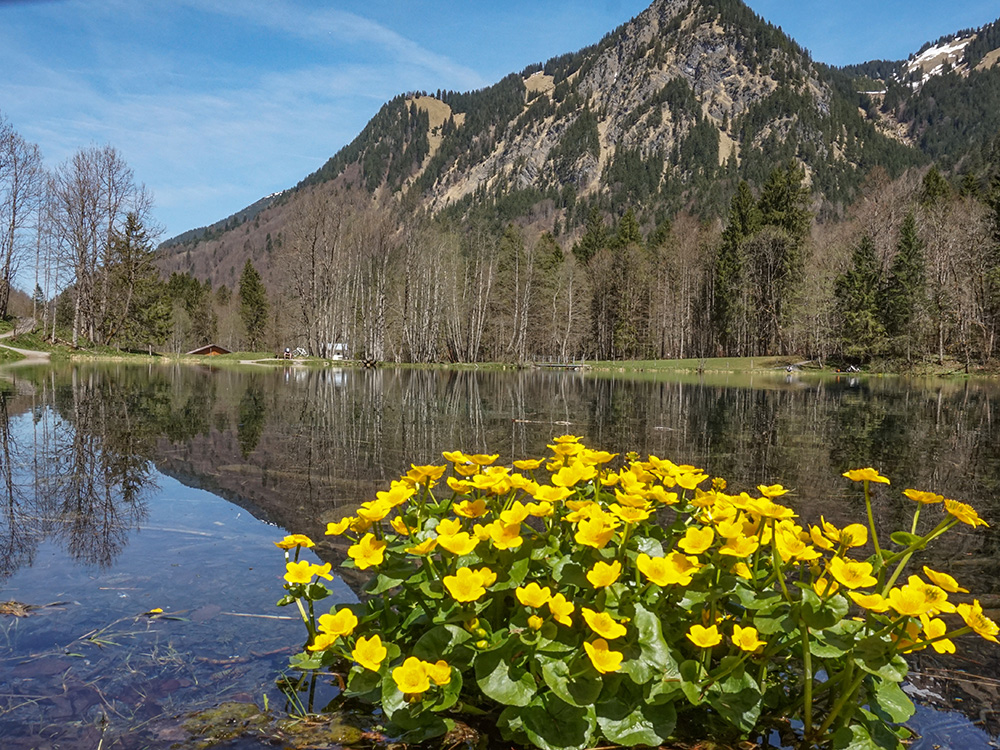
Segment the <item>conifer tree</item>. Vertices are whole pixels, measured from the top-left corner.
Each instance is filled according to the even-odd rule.
[[[249,350],[255,351],[262,345],[269,318],[270,307],[266,291],[259,274],[248,258],[241,275],[239,285],[240,315],[246,331],[246,344]]]
[[[609,243],[609,233],[599,209],[595,206],[591,208],[586,221],[584,234],[573,247],[573,253],[580,261],[586,263],[601,250],[607,247]]]
[[[746,314],[746,291],[744,287],[745,260],[743,251],[745,242],[759,230],[761,225],[761,215],[748,183],[741,181],[731,202],[729,218],[713,267],[712,323],[716,338],[726,354],[737,355],[744,353],[740,350],[740,330]]]
[[[894,259],[889,271],[889,276],[884,290],[881,311],[886,333],[890,338],[897,353],[905,352],[908,361],[910,361],[913,345],[919,338],[917,326],[926,284],[926,271],[923,244],[917,234],[915,217],[911,210],[903,221]]]
[[[864,234],[853,253],[850,268],[836,279],[834,291],[841,315],[839,334],[842,354],[847,357],[865,361],[882,352],[885,341],[885,330],[879,316],[879,301],[880,271],[875,246],[870,236]]]

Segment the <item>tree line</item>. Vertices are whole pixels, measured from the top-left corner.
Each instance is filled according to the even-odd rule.
[[[967,181],[957,190],[935,169],[909,172],[895,181],[876,168],[844,220],[819,222],[813,214],[814,201],[803,167],[792,162],[774,169],[759,191],[739,182],[724,223],[705,221],[683,212],[655,227],[642,227],[631,209],[616,219],[593,207],[575,242],[514,224],[403,219],[396,204],[381,205],[363,194],[330,185],[317,186],[297,202],[282,240],[287,283],[279,292],[288,328],[310,352],[322,354],[331,342],[345,342],[357,356],[390,361],[431,362],[525,361],[535,359],[649,359],[679,357],[798,355],[810,359],[906,366],[927,358],[971,364],[988,362],[997,355],[1000,326],[1000,181],[983,192]]]
[[[929,358],[969,365],[992,361],[1000,343],[1000,179],[985,188],[966,177],[957,189],[937,169],[911,170],[895,180],[876,167],[844,219],[819,221],[805,169],[793,160],[772,170],[758,191],[740,181],[722,223],[680,212],[671,219],[641,226],[633,209],[614,217],[596,201],[579,231],[559,237],[532,224],[421,216],[393,199],[331,181],[301,188],[287,207],[287,222],[267,256],[282,272],[247,261],[236,290],[177,273],[164,280],[157,271],[152,198],[113,146],[90,146],[49,171],[37,150],[0,119],[0,313],[6,315],[14,278],[34,254],[36,318],[50,337],[87,344],[181,352],[214,341],[232,349],[261,350],[300,346],[321,357],[345,346],[349,355],[382,361],[461,362],[596,359],[602,360],[794,354],[812,359],[862,362],[882,360],[904,366]]]

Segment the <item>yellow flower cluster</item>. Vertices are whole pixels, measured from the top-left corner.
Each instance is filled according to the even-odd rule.
[[[790,593],[791,580],[824,603],[845,596],[865,615],[885,616],[869,632],[890,631],[901,653],[929,647],[943,653],[954,651],[953,636],[970,631],[995,642],[1000,631],[978,603],[951,603],[948,595],[965,591],[952,576],[927,568],[896,586],[896,578],[914,550],[958,523],[987,525],[969,505],[912,488],[902,493],[920,508],[939,504],[945,514],[933,533],[903,554],[898,570],[885,581],[886,559],[879,547],[874,525],[852,524],[839,528],[822,517],[817,525],[801,525],[794,509],[777,501],[790,492],[780,484],[758,486],[755,492],[727,493],[726,483],[693,467],[650,456],[645,462],[629,457],[616,471],[608,466],[618,455],[589,449],[573,434],[554,438],[549,458],[514,461],[511,466],[497,465],[498,455],[445,452],[446,465],[412,466],[408,472],[352,515],[327,524],[326,535],[350,538],[347,554],[356,569],[378,571],[389,555],[428,576],[421,590],[466,624],[479,650],[493,647],[479,621],[490,606],[514,608],[514,619],[493,627],[532,638],[539,630],[554,639],[556,627],[575,628],[576,638],[594,670],[603,675],[619,671],[628,653],[634,653],[639,629],[629,623],[633,610],[621,608],[621,601],[681,600],[685,589],[710,590],[724,575],[780,590],[788,604],[805,595]],[[720,647],[742,660],[764,660],[773,648],[757,631],[749,610],[738,616],[710,605],[690,613],[674,640],[708,662]],[[349,657],[364,669],[389,674],[401,693],[411,697],[450,683],[452,667],[442,660],[432,664],[414,656],[386,665],[391,646],[375,634],[356,638]],[[294,548],[296,559],[287,561],[286,588],[309,584],[315,576],[330,579],[330,566],[298,561],[298,550],[314,546],[309,538],[293,534],[276,543],[288,555]],[[321,616],[310,651],[330,650],[352,636],[359,620],[350,609]],[[890,485],[890,480],[871,467],[844,472],[844,477],[863,484],[867,503],[870,485]],[[548,568],[548,555],[573,555],[574,575]],[[966,626],[950,630],[942,616],[960,617]],[[664,534],[650,533],[653,525],[670,528],[668,545],[661,544]],[[438,498],[434,489],[447,486],[453,498]],[[513,578],[514,561],[525,561],[518,578]],[[869,544],[876,553],[860,560]]]

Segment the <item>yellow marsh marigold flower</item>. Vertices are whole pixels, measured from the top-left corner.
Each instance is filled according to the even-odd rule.
[[[944,502],[945,510],[960,521],[973,527],[982,526],[987,527],[990,525],[980,518],[975,510],[968,504],[953,500],[945,499]]]
[[[497,581],[497,573],[486,567],[480,567],[475,571],[482,579],[484,587],[490,587]]]
[[[521,524],[528,517],[529,512],[525,505],[519,501],[515,501],[509,508],[500,513],[500,520],[507,525]]]
[[[756,552],[759,547],[759,539],[755,536],[745,536],[742,533],[729,539],[719,548],[719,554],[740,558],[745,558]]]
[[[829,563],[829,571],[836,581],[847,588],[854,589],[876,585],[877,579],[871,575],[873,567],[870,563],[853,561],[840,557],[834,557]]]
[[[547,447],[553,452],[554,456],[553,461],[546,465],[546,468],[553,472],[557,471],[571,461],[584,450],[584,446],[574,443],[565,443],[561,444],[549,444]]]
[[[816,594],[821,597],[831,596],[839,590],[839,585],[836,581],[821,577],[813,583],[813,589]]]
[[[890,607],[901,615],[915,617],[926,614],[931,610],[932,606],[927,600],[922,589],[907,584],[901,587],[894,588],[889,591],[888,598]]]
[[[690,584],[694,575],[702,566],[693,558],[686,557],[676,551],[670,553],[665,557],[650,557],[645,553],[640,553],[636,560],[636,564],[641,573],[649,580],[658,586],[675,585],[686,586]]]
[[[732,639],[734,644],[743,651],[754,652],[766,645],[766,642],[760,640],[756,629],[752,627],[743,627],[735,623]]]
[[[335,643],[339,636],[327,633],[322,633],[317,635],[312,644],[308,646],[308,651],[318,651],[328,649]]]
[[[454,576],[444,576],[443,583],[447,590],[456,601],[463,602],[470,602],[478,600],[486,593],[486,589],[488,576],[484,575],[483,571],[489,572],[495,581],[495,575],[486,568],[474,571],[467,567],[460,567]]]
[[[847,594],[858,606],[876,613],[882,613],[888,611],[890,604],[879,594],[864,594],[852,591]]]
[[[549,587],[540,587],[537,582],[531,582],[527,586],[515,588],[515,594],[517,599],[523,606],[539,609],[545,605],[551,598],[551,591]]]
[[[513,489],[522,491],[528,495],[533,496],[539,487],[538,483],[520,474],[513,474],[509,476],[508,481]]]
[[[941,612],[948,613],[953,613],[956,611],[955,606],[948,601],[947,591],[935,585],[931,584],[925,582],[915,575],[910,575],[907,584],[922,591],[930,608],[928,614],[933,615]]]
[[[587,624],[597,635],[610,639],[615,639],[625,635],[627,631],[625,627],[605,612],[597,612],[588,608],[582,607],[581,612]]]
[[[967,589],[960,587],[957,581],[950,575],[933,570],[926,566],[923,566],[923,571],[930,581],[947,592],[952,593],[969,593]]]
[[[377,500],[363,503],[357,511],[359,517],[372,522],[376,522],[381,520],[387,516],[392,511],[393,507],[390,503]]]
[[[686,636],[692,643],[700,648],[711,648],[719,644],[722,640],[722,636],[714,624],[707,628],[699,624],[696,624],[691,626]]]
[[[650,506],[650,501],[646,498],[646,494],[644,491],[637,493],[625,493],[615,488],[615,496],[619,504],[626,507],[643,510],[648,510]]]
[[[539,485],[535,491],[529,493],[539,502],[543,502],[556,503],[564,500],[572,495],[573,491],[564,487],[555,487],[548,485]]]
[[[354,519],[350,516],[348,516],[335,523],[333,522],[328,523],[325,532],[326,535],[338,536],[343,534],[348,528]]]
[[[460,532],[456,534],[440,535],[437,539],[439,546],[451,553],[460,556],[470,554],[478,544],[480,540],[466,532]]]
[[[307,536],[300,534],[286,535],[282,540],[274,543],[279,549],[288,550],[297,547],[303,547],[310,548],[315,546],[314,542]]]
[[[602,674],[612,673],[619,670],[623,657],[623,653],[609,649],[607,641],[599,637],[592,642],[584,642],[584,648],[592,664],[596,670]]]
[[[405,549],[407,553],[415,555],[424,555],[428,554],[435,549],[438,543],[438,539],[431,537],[416,545]]]
[[[650,515],[648,511],[638,507],[623,506],[616,503],[610,505],[609,509],[612,514],[626,524],[634,524],[648,519]],[[646,501],[642,499],[644,505]]]
[[[446,518],[438,521],[436,528],[436,531],[439,536],[444,535],[451,535],[459,533],[462,531],[461,520]]]
[[[402,665],[392,670],[392,678],[400,692],[409,695],[419,695],[427,691],[430,687],[430,678],[425,667],[425,662],[412,656],[405,660]]]
[[[554,620],[558,623],[568,627],[572,626],[572,620],[570,616],[575,610],[575,605],[569,601],[561,594],[555,594],[548,600],[547,605]]]
[[[972,604],[959,604],[957,607],[957,612],[963,619],[968,627],[982,637],[996,643],[1000,643],[997,638],[1000,628],[994,621],[984,614],[980,603],[977,598]]]
[[[540,630],[544,623],[544,620],[540,617],[536,615],[533,615],[528,618],[528,625],[531,630],[535,631]]]
[[[588,519],[596,515],[602,515],[604,512],[599,504],[591,500],[567,500],[565,505],[571,512],[566,514],[563,520],[572,523],[578,523],[584,519]]]
[[[715,534],[711,527],[698,528],[693,526],[687,529],[684,536],[678,541],[677,546],[690,555],[697,555],[703,553],[710,547],[714,540]]]
[[[617,525],[615,519],[602,512],[598,512],[591,516],[580,521],[574,536],[577,543],[582,545],[600,549],[606,546],[613,536]]]
[[[792,529],[780,528],[777,533],[775,541],[776,547],[781,558],[786,563],[793,560],[804,561],[814,560],[821,556],[819,552],[810,545],[805,544],[802,540]]]
[[[369,532],[357,543],[348,548],[348,554],[354,561],[357,568],[361,570],[380,565],[383,561],[386,542],[378,540]]]
[[[513,461],[513,466],[518,469],[524,471],[536,470],[544,461],[544,459],[522,459],[520,460]]]
[[[415,494],[415,489],[404,481],[393,481],[389,491],[380,491],[376,493],[377,500],[387,503],[393,507],[397,507],[404,504],[408,500]]]
[[[390,525],[395,532],[401,536],[409,536],[413,530],[406,526],[406,525],[402,518],[397,516],[390,520]]]
[[[436,685],[441,686],[447,685],[451,680],[451,667],[443,660],[439,660],[435,663],[423,662],[423,666],[428,676]]]
[[[753,577],[750,569],[745,562],[739,561],[733,565],[732,573],[745,580],[749,580]]]
[[[320,632],[340,637],[351,635],[358,624],[358,617],[349,609],[343,608],[335,613],[330,613],[322,615],[318,618],[318,628]]]
[[[570,443],[578,443],[582,438],[582,437],[569,434],[565,434],[553,438],[553,442],[561,444]]]
[[[446,484],[455,494],[462,495],[467,495],[472,492],[473,487],[471,483],[465,480],[460,480],[454,477],[450,476],[446,478]]]
[[[647,500],[657,502],[666,505],[675,505],[678,501],[678,494],[675,492],[668,492],[662,485],[655,485],[645,492],[645,496]]]
[[[750,498],[750,501],[746,505],[746,510],[756,516],[762,518],[776,520],[785,520],[797,517],[793,510],[783,505],[774,502],[767,498]]]
[[[699,470],[680,472],[675,478],[676,484],[684,489],[693,490],[700,484],[710,477]]]
[[[461,451],[444,451],[442,455],[446,460],[454,464],[463,464],[470,463],[470,459]]]
[[[284,578],[289,584],[306,584],[310,582],[313,576],[313,569],[314,565],[308,561],[294,562],[289,561],[286,565],[286,572]]]
[[[595,467],[586,465],[578,462],[563,467],[551,476],[551,483],[556,486],[567,487],[572,487],[582,482],[586,482],[596,477],[597,471]]]
[[[589,465],[599,465],[608,463],[620,454],[614,453],[610,453],[606,451],[598,451],[586,449],[578,455],[578,460],[583,463]]]
[[[352,659],[366,669],[377,672],[382,662],[385,658],[387,654],[387,648],[382,644],[380,635],[376,634],[369,638],[359,637],[352,652]]]
[[[366,519],[358,517],[351,517],[349,525],[349,529],[356,534],[364,534],[372,526],[372,522]]]
[[[475,463],[469,462],[468,463],[454,464],[453,467],[454,471],[460,476],[467,477],[478,475],[481,467]]]
[[[778,484],[768,486],[764,485],[758,485],[757,488],[761,495],[770,499],[776,498],[788,493],[789,491],[779,484]]]
[[[480,466],[488,466],[494,463],[499,458],[499,454],[475,454],[473,455],[468,455],[467,457],[469,461]]]
[[[813,525],[809,530],[810,538],[814,546],[818,547],[826,551],[831,551],[835,549],[835,543],[823,534],[823,533],[817,526]]]
[[[855,482],[861,482],[865,481],[879,483],[890,484],[889,479],[883,476],[876,470],[870,467],[865,468],[850,470],[841,475]]]
[[[521,524],[506,524],[499,520],[497,520],[481,528],[485,531],[494,548],[498,550],[504,550],[517,548],[523,543],[523,539],[520,534]]]
[[[943,637],[947,631],[947,625],[942,619],[930,619],[925,616],[922,620],[925,640],[932,641],[930,645],[937,653],[942,654],[948,653],[951,654],[956,653],[956,647],[952,640]]]
[[[921,504],[934,504],[944,502],[944,497],[935,493],[913,489],[905,489],[902,494],[912,500]]]
[[[603,588],[611,585],[619,579],[622,571],[622,566],[620,561],[616,560],[610,564],[601,561],[596,563],[592,569],[586,573],[587,580],[596,588]]]
[[[847,548],[852,548],[861,547],[868,543],[868,530],[866,526],[857,523],[848,525],[841,530],[828,522],[821,515],[821,523],[825,537],[833,542],[838,543]]]
[[[525,506],[531,516],[540,518],[550,516],[554,514],[554,506],[549,502],[544,501],[539,503],[529,503]]]
[[[429,485],[441,478],[446,470],[447,467],[443,465],[430,465],[418,466],[411,464],[411,468],[404,477],[404,479],[415,484],[420,484]]]

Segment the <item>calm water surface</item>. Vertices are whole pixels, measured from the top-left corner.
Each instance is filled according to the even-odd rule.
[[[807,520],[858,521],[865,510],[856,486],[839,476],[845,469],[873,465],[892,478],[893,487],[876,498],[877,519],[887,533],[907,522],[912,509],[898,491],[906,487],[929,489],[972,503],[995,527],[973,533],[964,526],[931,552],[934,566],[951,571],[980,597],[995,619],[1000,612],[1000,427],[1000,392],[994,384],[904,383],[890,379],[721,376],[674,380],[595,376],[559,372],[291,369],[238,372],[201,368],[67,366],[7,370],[0,381],[0,602],[16,602],[23,617],[0,615],[0,733],[4,748],[166,747],[191,741],[181,724],[189,713],[226,701],[255,702],[279,711],[289,706],[278,681],[305,633],[289,611],[273,606],[281,592],[282,555],[271,542],[292,531],[322,539],[325,528],[415,463],[439,463],[441,450],[500,452],[504,459],[541,455],[553,436],[573,432],[597,448],[653,454],[702,467],[740,489],[779,482],[795,489],[791,502]],[[922,706],[914,724],[925,736],[914,747],[990,748],[1000,728],[1000,649],[971,638],[954,658],[920,655],[913,659],[911,693]],[[297,698],[319,710],[334,692],[323,685]],[[318,558],[338,563],[345,551],[324,542],[315,549]],[[349,600],[358,580],[337,580],[335,593]]]

